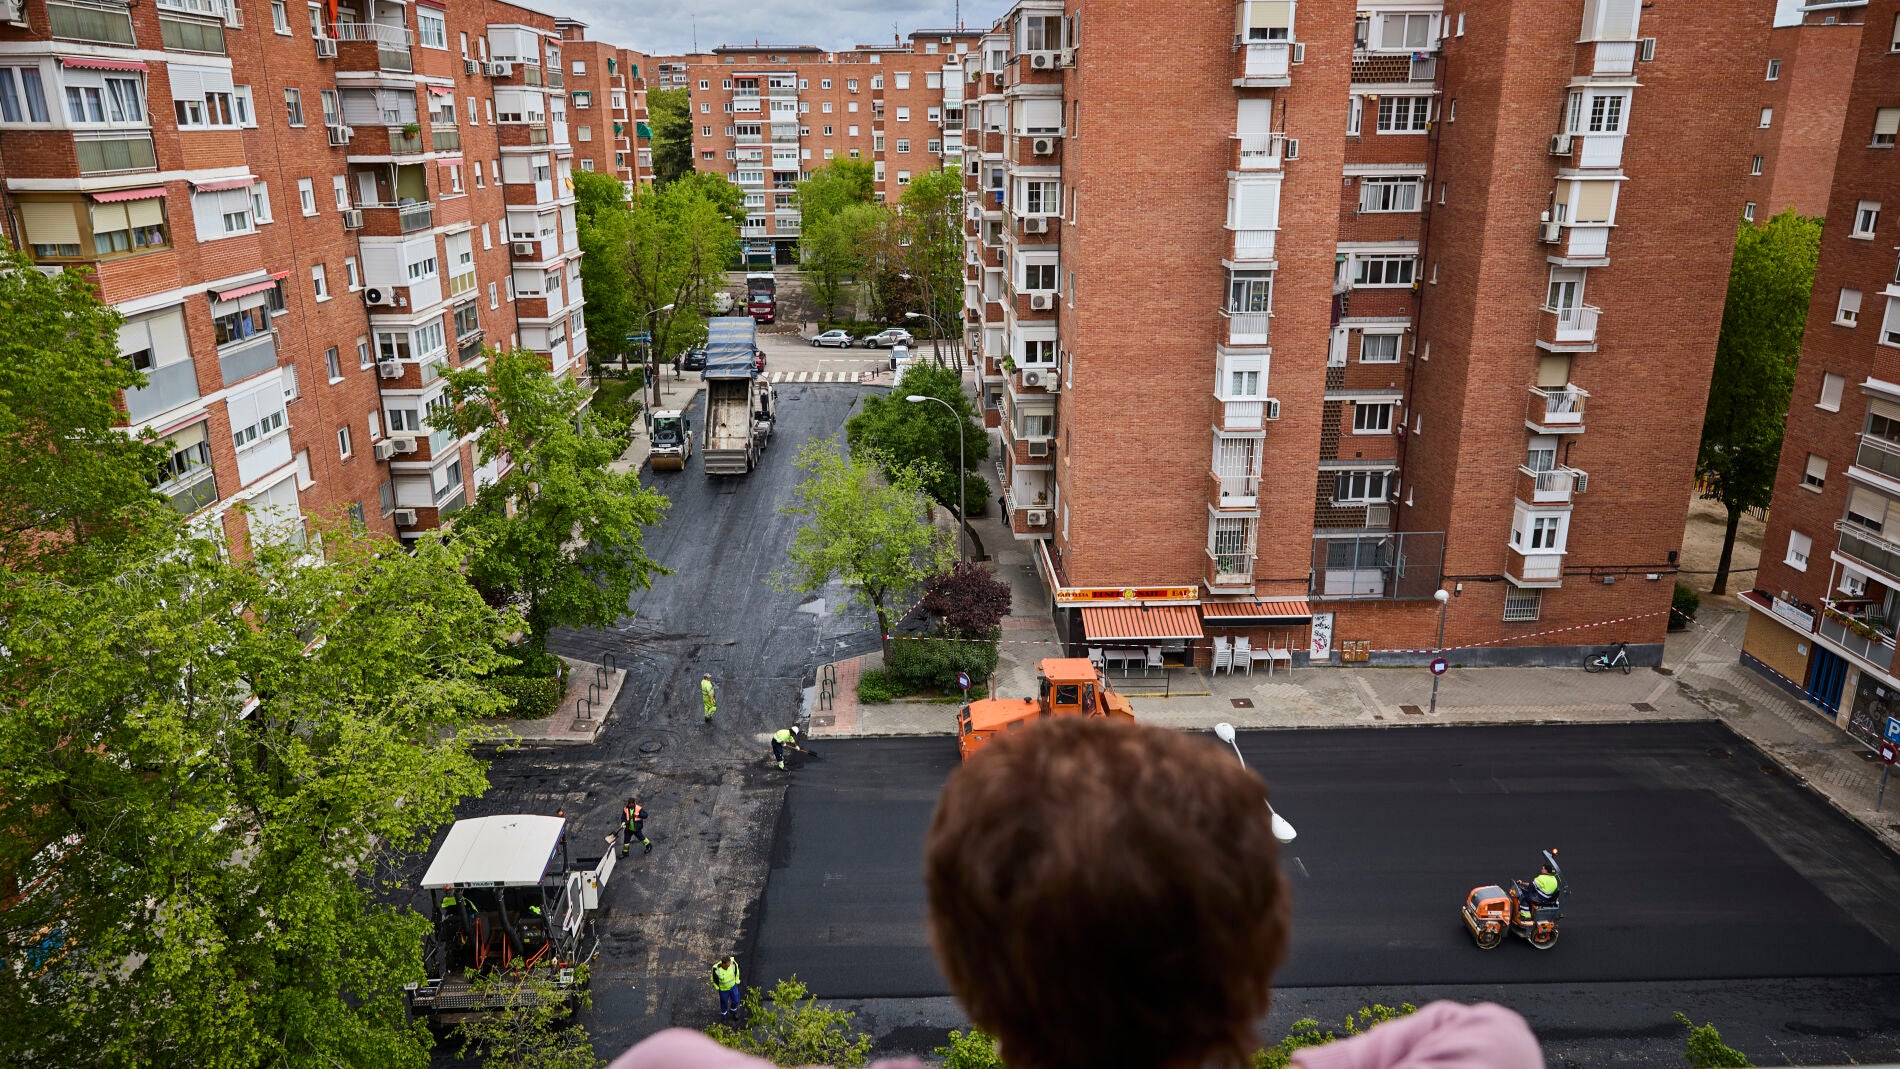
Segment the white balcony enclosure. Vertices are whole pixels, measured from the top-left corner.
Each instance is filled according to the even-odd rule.
[[[1616,168],[1621,166],[1624,137],[1620,134],[1583,134],[1576,137],[1580,144],[1576,159],[1577,166],[1584,168]]]

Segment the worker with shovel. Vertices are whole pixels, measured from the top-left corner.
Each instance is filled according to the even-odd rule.
[[[785,753],[788,748],[813,757],[812,752],[802,747],[798,742],[801,732],[799,727],[793,726],[788,728],[783,728],[774,733],[772,740],[773,755],[778,769],[785,770]]]
[[[717,708],[714,687],[711,676],[707,673],[703,675],[701,684],[702,700],[705,723],[711,723]]]

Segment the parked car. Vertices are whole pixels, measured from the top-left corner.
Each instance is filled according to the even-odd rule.
[[[683,370],[690,371],[702,371],[706,368],[707,352],[704,347],[694,347],[688,349],[680,359],[680,365]]]
[[[849,334],[844,329],[834,329],[823,332],[811,339],[811,346],[820,346],[846,348],[852,347],[853,342]]]
[[[712,299],[713,309],[717,314],[725,315],[731,312],[735,302],[732,293],[724,291],[714,293]]]
[[[907,345],[899,344],[892,348],[889,358],[889,364],[894,378],[901,378],[903,370],[915,361],[915,357]]]
[[[889,328],[879,333],[865,338],[863,343],[866,348],[889,348],[899,345],[910,345],[914,343],[913,336],[906,330],[902,328]]]

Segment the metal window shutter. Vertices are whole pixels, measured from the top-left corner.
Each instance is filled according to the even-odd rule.
[[[64,245],[78,245],[80,240],[73,202],[21,202],[19,206],[29,244]]]
[[[1611,219],[1615,197],[1614,183],[1606,181],[1580,182],[1575,223],[1608,223]]]
[[[133,226],[147,226],[162,225],[165,221],[164,209],[165,199],[161,197],[126,202],[124,206],[129,224]]]
[[[109,204],[96,204],[91,207],[91,218],[92,230],[96,234],[129,229],[130,225],[125,204],[111,203]]]
[[[1874,131],[1876,134],[1893,135],[1900,134],[1900,108],[1882,108],[1877,111]]]

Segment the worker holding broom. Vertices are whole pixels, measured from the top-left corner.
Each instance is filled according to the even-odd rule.
[[[799,745],[800,728],[795,725],[788,728],[783,728],[774,733],[772,740],[773,755],[778,769],[785,770],[785,753],[788,748],[810,756],[812,752]]]
[[[717,708],[714,687],[711,676],[707,673],[703,675],[701,685],[704,719],[705,723],[711,723]]]

